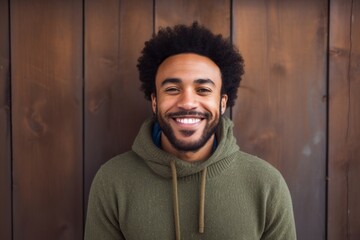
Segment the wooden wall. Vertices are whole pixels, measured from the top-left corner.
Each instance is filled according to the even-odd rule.
[[[10,42],[9,35],[9,6],[7,1],[0,1],[0,239],[8,240],[11,239],[12,233],[11,226],[12,228],[12,201],[11,156],[11,125],[10,102],[10,55],[9,46]]]
[[[306,0],[302,1],[292,0],[136,0],[83,0],[0,0],[0,240],[82,239],[88,192],[93,177],[100,165],[111,157],[129,149],[142,121],[151,115],[150,103],[144,100],[137,74],[136,63],[144,43],[158,27],[197,20],[215,32],[231,38],[243,54],[246,64],[246,71],[235,107],[228,112],[235,123],[235,134],[241,149],[264,158],[280,170],[288,183],[293,199],[298,239],[303,240],[321,239],[342,240],[360,239],[360,190],[357,185],[360,178],[360,0]]]
[[[329,177],[328,200],[328,230],[329,240],[346,239],[360,239],[360,189],[359,185],[360,179],[360,1],[339,1],[331,0],[330,17],[329,52],[329,104],[328,167]]]
[[[82,14],[82,1],[78,0],[56,1],[31,1],[11,0],[10,5],[11,73],[12,117],[13,215],[13,239],[81,239],[82,235],[83,215],[83,93],[83,57]]]
[[[269,1],[263,0],[256,3],[247,1],[235,1],[233,22],[234,34],[234,41],[243,52],[246,66],[246,75],[239,92],[239,100],[233,110],[233,119],[238,127],[236,134],[240,147],[249,152],[268,160],[282,172],[290,188],[296,213],[297,233],[301,239],[323,239],[325,234],[326,190],[326,92],[327,54],[326,36],[327,32],[327,1]]]

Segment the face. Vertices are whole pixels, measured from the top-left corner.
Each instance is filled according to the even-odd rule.
[[[221,95],[221,89],[222,83],[220,70],[216,64],[208,58],[195,54],[187,53],[172,56],[168,58],[159,66],[156,77],[156,95],[152,94],[152,106],[153,110],[156,114],[157,119],[163,132],[162,136],[165,142],[169,142],[175,150],[186,152],[190,151],[195,152],[203,147],[208,141],[214,137],[214,133],[218,125],[221,114],[225,111],[227,98],[227,95]]]

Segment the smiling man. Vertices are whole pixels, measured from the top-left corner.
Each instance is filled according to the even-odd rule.
[[[181,25],[162,29],[146,43],[139,60],[138,67],[145,97],[151,101],[154,117],[146,121],[141,128],[130,151],[115,157],[102,166],[94,179],[90,192],[85,234],[85,240],[96,239],[108,240],[123,239],[131,240],[140,239],[183,239],[188,240],[197,239],[292,240],[296,238],[291,198],[286,183],[278,171],[263,160],[240,151],[232,132],[233,125],[230,119],[223,115],[227,107],[233,106],[243,71],[243,59],[235,47],[220,35],[215,35],[196,22],[189,26]]]

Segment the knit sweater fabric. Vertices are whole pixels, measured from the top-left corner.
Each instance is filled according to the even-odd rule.
[[[243,240],[291,240],[296,239],[295,227],[291,197],[287,186],[282,176],[276,169],[266,162],[256,157],[240,151],[232,132],[233,124],[228,118],[222,117],[218,130],[216,134],[218,145],[215,151],[206,161],[196,162],[186,162],[162,150],[155,145],[151,136],[153,121],[147,120],[142,126],[135,140],[131,151],[117,156],[110,160],[101,167],[94,178],[90,191],[85,231],[85,240],[118,240],[122,239],[131,240],[167,240],[175,239],[175,228],[174,224],[172,175],[169,162],[174,160],[177,173],[177,185],[181,239],[188,240],[212,239]],[[207,168],[205,195],[205,203],[204,218],[205,228],[204,233],[199,233],[198,229],[199,205],[199,194],[201,171],[205,168]]]

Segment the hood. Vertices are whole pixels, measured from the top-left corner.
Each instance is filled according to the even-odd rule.
[[[132,147],[132,150],[141,157],[150,168],[157,174],[168,179],[172,177],[170,162],[174,162],[175,164],[178,177],[183,177],[198,173],[207,167],[209,176],[215,173],[230,164],[233,158],[227,158],[239,150],[239,148],[233,135],[233,123],[229,118],[222,116],[220,120],[220,123],[216,133],[217,141],[217,148],[213,153],[206,161],[196,162],[186,162],[162,150],[155,145],[152,139],[152,133],[153,119],[149,119],[144,122],[136,138]]]

